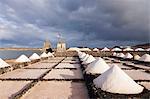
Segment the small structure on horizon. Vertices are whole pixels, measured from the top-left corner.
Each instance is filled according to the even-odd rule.
[[[59,33],[58,37],[57,50],[55,51],[60,52],[65,52],[66,50],[66,46],[65,39],[64,41]]]
[[[49,40],[47,39],[46,39],[43,46],[42,50],[43,52],[47,52],[48,49],[51,49],[51,44]]]

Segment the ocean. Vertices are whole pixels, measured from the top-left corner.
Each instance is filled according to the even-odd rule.
[[[5,59],[15,59],[19,57],[19,56],[23,54],[29,57],[31,55],[35,52],[36,53],[39,55],[42,53],[41,51],[29,50],[22,51],[18,50],[20,51],[16,50],[0,50],[0,58]]]

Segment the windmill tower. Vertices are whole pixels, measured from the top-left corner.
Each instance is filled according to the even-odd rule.
[[[66,50],[66,46],[65,39],[64,41],[60,34],[58,34],[58,39],[57,48],[57,52],[65,52]]]
[[[47,49],[51,48],[51,44],[48,38],[48,34],[47,32],[46,39],[44,42],[42,50],[44,52],[46,52]]]

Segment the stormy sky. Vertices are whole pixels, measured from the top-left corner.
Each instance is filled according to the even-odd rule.
[[[105,46],[110,47],[118,45],[131,45],[145,43],[149,42],[150,36],[150,0],[0,0],[0,47],[42,47],[43,42],[46,38],[50,40],[54,48],[58,40],[57,35],[61,34],[62,37],[66,42],[68,46],[76,46],[99,47],[103,47]]]

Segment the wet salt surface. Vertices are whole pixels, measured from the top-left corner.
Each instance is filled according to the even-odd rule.
[[[80,68],[80,64],[75,64],[65,63],[61,63],[59,64],[54,68]]]
[[[150,90],[150,83],[148,82],[139,82],[139,84],[143,85],[146,89]]]
[[[48,70],[46,69],[18,69],[11,72],[8,72],[4,74],[0,75],[0,79],[37,79],[38,78]]]
[[[43,68],[49,68],[50,69],[56,65],[58,63],[37,63],[30,65],[24,68],[38,68],[36,69],[40,68],[38,69]]]
[[[75,70],[63,69],[51,69],[53,70],[49,72],[44,78],[45,79],[83,79],[83,77],[82,73],[80,69]]]
[[[69,81],[45,81],[43,82],[39,82],[37,85],[30,89],[30,91],[24,95],[21,99],[89,99],[88,96],[86,88],[84,83],[73,82]]]
[[[22,90],[26,87],[26,85],[30,83],[30,81],[0,81],[0,98],[3,99],[7,99],[11,97],[11,96],[16,94],[16,93],[21,91]]]
[[[132,79],[137,80],[150,80],[150,74],[147,73],[143,71],[137,70],[122,70],[129,75]]]

